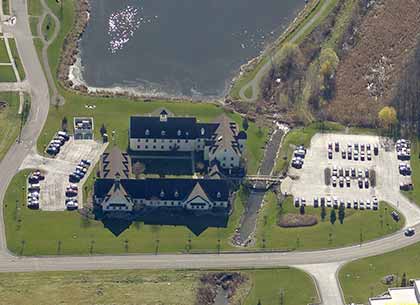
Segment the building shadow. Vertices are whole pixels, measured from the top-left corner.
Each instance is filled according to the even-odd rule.
[[[194,235],[198,236],[204,232],[208,228],[226,228],[228,224],[229,214],[221,212],[217,213],[195,214],[191,212],[181,211],[163,211],[150,211],[139,213],[134,216],[127,216],[123,215],[108,217],[100,212],[95,213],[96,219],[102,221],[103,225],[117,237],[131,226],[133,222],[142,222],[146,225],[173,226],[183,226],[188,228]]]

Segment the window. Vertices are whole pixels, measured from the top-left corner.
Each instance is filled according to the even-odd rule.
[[[225,155],[223,158],[224,162],[226,159]]]
[[[141,147],[141,145],[137,145],[137,148],[140,149]]]
[[[170,138],[169,143],[172,143],[172,139],[171,140]]]
[[[234,159],[234,157],[231,157],[231,161],[235,160]]]
[[[172,149],[172,147],[173,146],[169,145],[169,149]]]
[[[161,149],[164,149],[164,147],[165,146],[161,145]]]
[[[153,142],[156,143],[156,139],[154,139]]]
[[[188,140],[186,138],[185,143],[188,143]]]
[[[178,138],[177,143],[180,143],[180,140]]]
[[[145,149],[148,149],[148,145],[145,145]]]
[[[156,145],[153,145],[153,149],[156,149]]]
[[[147,139],[145,141],[147,144],[149,140]]]

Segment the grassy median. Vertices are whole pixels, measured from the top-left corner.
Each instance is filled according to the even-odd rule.
[[[5,106],[0,105],[0,131],[1,129],[0,138],[0,160],[2,160],[12,144],[15,142],[19,132],[20,115],[18,115],[19,105],[19,94],[12,92],[2,92],[0,95],[0,102],[6,102]]]
[[[326,216],[324,222],[321,218],[321,208],[315,208],[307,206],[305,209],[305,215],[312,215],[316,217],[318,222],[316,225],[308,227],[290,228],[285,228],[278,226],[278,221],[280,214],[284,215],[289,213],[296,214],[300,213],[299,208],[295,208],[291,197],[288,197],[282,204],[282,210],[279,209],[276,197],[273,193],[269,193],[265,199],[266,202],[259,215],[257,237],[258,242],[257,246],[261,248],[291,250],[308,250],[344,247],[349,245],[363,243],[400,230],[404,225],[404,219],[400,220],[398,223],[393,220],[390,214],[394,209],[384,202],[380,202],[380,208],[378,211],[368,210],[361,210],[345,209],[345,216],[343,224],[340,223],[338,217],[338,209],[336,212],[337,220],[333,225],[330,221],[331,208],[326,208]]]
[[[23,305],[36,304],[52,305],[61,304],[120,304],[122,299],[125,304],[154,305],[158,304],[173,305],[195,305],[197,291],[200,284],[200,276],[205,273],[214,272],[220,272],[220,270],[187,271],[183,270],[178,271],[120,270],[108,271],[49,272],[25,273],[0,273],[0,288],[3,304],[19,304]],[[315,286],[311,278],[303,272],[292,268],[271,269],[235,270],[247,277],[248,281],[240,286],[233,298],[235,304],[256,305],[260,300],[262,305],[281,304],[279,298],[283,297],[283,304],[294,305],[300,305],[318,301],[318,297]]]

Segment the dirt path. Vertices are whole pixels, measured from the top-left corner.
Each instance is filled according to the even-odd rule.
[[[271,66],[271,62],[269,61],[263,65],[252,80],[242,87],[239,92],[239,96],[241,100],[249,102],[254,102],[258,98],[259,86],[263,78],[269,71]],[[303,26],[293,35],[289,41],[291,43],[295,43],[306,34],[306,32],[317,20],[323,16],[331,4],[334,0],[325,0],[322,5],[317,12],[311,19],[307,20]],[[252,96],[247,98],[245,93],[251,86]],[[280,50],[274,55],[278,57]]]

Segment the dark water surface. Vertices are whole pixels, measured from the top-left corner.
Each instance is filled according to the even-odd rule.
[[[274,40],[295,16],[304,5],[305,0],[90,0],[92,9],[89,23],[81,42],[83,73],[83,77],[88,85],[96,87],[131,86],[148,91],[153,90],[171,95],[198,96],[202,95],[207,97],[223,95],[231,79],[242,64],[259,54],[266,44]]]

